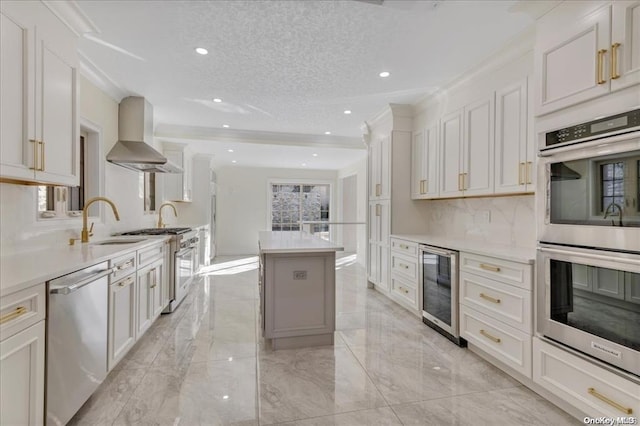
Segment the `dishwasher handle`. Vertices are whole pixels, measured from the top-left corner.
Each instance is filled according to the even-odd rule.
[[[93,274],[86,278],[67,286],[56,288],[50,290],[50,294],[59,294],[66,295],[72,293],[89,284],[95,281],[111,274],[111,273],[115,272],[116,268],[108,268],[106,269],[98,270]]]

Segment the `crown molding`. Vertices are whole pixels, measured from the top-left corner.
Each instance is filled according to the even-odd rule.
[[[186,142],[192,140],[208,140],[224,142],[264,144],[273,145],[307,146],[361,150],[365,148],[360,138],[354,137],[331,136],[273,132],[213,128],[205,127],[175,125],[160,123],[155,128],[154,137],[173,142]]]
[[[84,14],[76,2],[77,1],[63,1],[41,0],[43,4],[53,12],[59,19],[79,37],[87,33],[100,33],[99,29],[91,19]]]
[[[95,64],[82,52],[78,50],[80,74],[90,82],[105,93],[111,98],[118,103],[124,98],[133,95],[120,86]]]

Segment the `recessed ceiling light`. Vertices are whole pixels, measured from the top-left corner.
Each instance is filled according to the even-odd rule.
[[[229,396],[228,395],[224,395],[223,398],[225,400],[229,399]]]
[[[350,110],[346,110],[345,109],[344,114],[348,114],[347,115],[352,113],[352,111]]]
[[[236,160],[232,160],[233,165],[234,164],[238,162]]]
[[[302,163],[303,168],[305,165],[306,167],[306,163]]]
[[[330,131],[326,131],[325,134],[325,135],[329,135],[332,133]]]
[[[316,153],[311,154],[314,156],[312,157],[316,157],[319,155]]]
[[[233,153],[235,151],[233,149],[229,149],[227,150],[229,153]]]
[[[213,102],[217,103],[221,103],[222,101],[223,100],[219,98],[215,98],[214,97]]]
[[[229,125],[227,124],[223,124],[223,126],[221,127],[225,128],[229,128]]]
[[[380,72],[379,75],[380,77],[385,78],[391,75],[390,74],[388,71],[382,71],[384,72]]]
[[[205,55],[208,54],[208,50],[204,48],[200,47],[199,47],[195,49],[196,52],[201,55]]]

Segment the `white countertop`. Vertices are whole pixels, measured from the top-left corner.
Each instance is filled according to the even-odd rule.
[[[420,234],[395,234],[390,237],[404,240],[460,251],[499,258],[517,262],[533,264],[536,258],[536,247],[526,248],[516,247],[485,242],[452,239],[445,237]]]
[[[305,232],[295,231],[264,231],[259,233],[259,241],[261,253],[286,253],[309,252],[320,252],[343,251],[343,247]]]
[[[137,237],[116,237],[106,238],[106,240],[117,239],[137,239],[144,238],[144,241],[130,244],[106,245],[94,245],[90,243],[83,244],[78,242],[73,246],[63,245],[30,252],[10,255],[0,257],[0,296],[4,296],[34,285],[41,284],[49,280],[113,258],[118,256],[159,242],[169,240],[169,236],[147,236]]]

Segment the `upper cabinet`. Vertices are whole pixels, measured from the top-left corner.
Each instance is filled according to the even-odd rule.
[[[527,117],[528,111],[527,78],[501,89],[496,92],[496,116],[494,193],[505,193],[534,192],[535,170],[534,164],[535,153],[533,140],[528,139],[528,122]]]
[[[444,116],[441,121],[441,177],[440,197],[453,197],[487,195],[493,193],[493,172],[494,132],[495,128],[494,117],[494,98],[493,94],[477,102],[467,105],[462,109]]]
[[[411,195],[412,199],[424,199],[437,198],[439,194],[438,161],[438,122],[421,131],[414,133],[412,142],[411,155],[412,160],[411,169]]]
[[[618,1],[600,8],[579,19],[575,20],[575,15],[580,9],[572,10],[583,6],[578,2],[567,2],[542,19],[538,28],[536,51],[536,115],[541,115],[585,101],[639,83],[640,77],[640,1]]]
[[[386,135],[372,140],[369,146],[369,155],[368,159],[369,163],[369,199],[389,199],[390,195],[390,181],[391,153],[390,136]]]
[[[57,185],[79,185],[79,124],[77,111],[78,87],[78,69],[77,36],[43,4],[38,2],[3,1],[0,6],[0,53],[2,57],[0,77],[0,139],[0,180],[21,183],[39,183]]]
[[[165,143],[163,152],[167,159],[183,169],[183,173],[175,174],[171,173],[163,175],[164,183],[164,199],[171,201],[184,202],[192,202],[192,161],[193,155],[187,144]]]

